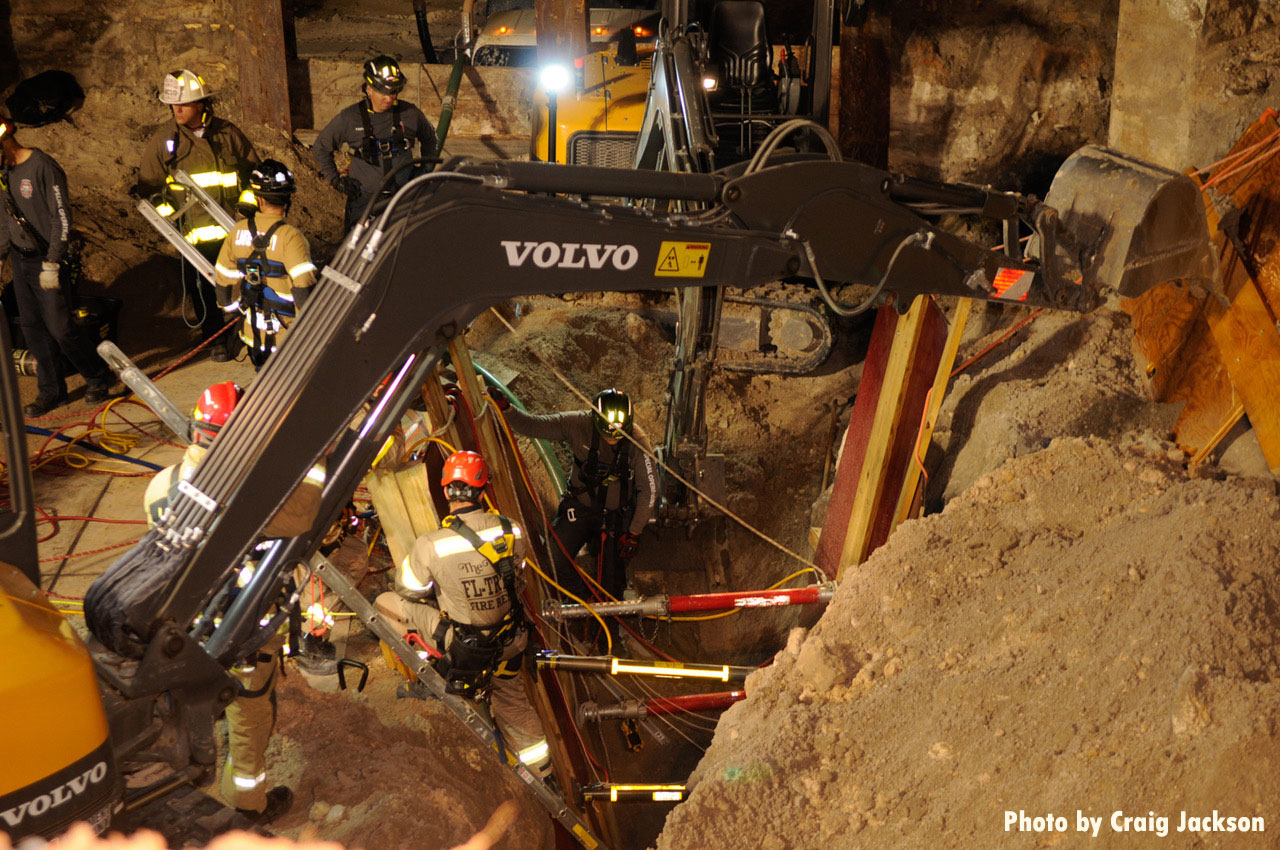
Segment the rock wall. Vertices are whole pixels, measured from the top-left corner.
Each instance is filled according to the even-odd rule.
[[[9,11],[8,34],[12,38],[14,63],[0,64],[0,91],[21,79],[51,68],[72,72],[85,90],[102,87],[129,87],[156,94],[165,73],[184,66],[203,75],[227,106],[234,107],[238,99],[233,26],[227,22],[233,14],[232,0],[206,0],[178,5],[157,0],[133,0],[91,5],[75,0],[8,0]],[[4,15],[0,11],[0,30],[4,29]]]
[[[1244,129],[1266,109],[1280,103],[1274,86],[1280,66],[1280,0],[1121,0],[1115,88],[1108,144],[1177,170],[1192,166],[1203,167],[1223,156]]]
[[[891,169],[923,176],[990,183],[1005,188],[1043,192],[1061,160],[1082,144],[1106,139],[1119,0],[1021,0],[1009,2],[919,0],[896,6],[892,24],[898,56],[892,95]]]

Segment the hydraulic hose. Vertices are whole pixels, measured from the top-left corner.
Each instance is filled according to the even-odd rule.
[[[113,452],[88,442],[76,442],[77,446],[106,456],[113,459],[129,462],[157,472],[162,471],[164,467],[119,453]],[[60,433],[56,433],[50,430],[30,425],[25,425],[27,433],[50,437],[69,443],[74,439]]]
[[[564,470],[555,454],[550,442],[546,440],[538,439],[532,441],[535,449],[547,471],[551,476],[557,492],[557,496],[562,496],[567,488],[567,479]],[[472,365],[476,372],[481,375],[487,384],[496,388],[505,396],[512,405],[523,412],[528,413],[527,409],[513,392],[501,382],[491,373],[473,359]]]

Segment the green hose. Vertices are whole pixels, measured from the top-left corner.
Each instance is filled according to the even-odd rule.
[[[442,108],[437,128],[437,152],[443,150],[455,108],[464,66],[467,58],[465,52],[459,51],[452,68],[445,95],[442,100]]]
[[[540,439],[532,440],[535,449],[548,473],[551,477],[556,488],[557,496],[563,496],[567,488],[567,481],[565,473],[556,456],[550,441]],[[522,403],[509,389],[487,370],[473,359],[472,364],[476,372],[481,375],[487,384],[496,388],[506,397],[511,404],[520,410],[527,413],[527,409]]]

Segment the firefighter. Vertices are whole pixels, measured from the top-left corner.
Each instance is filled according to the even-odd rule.
[[[225,708],[228,734],[227,762],[222,773],[221,790],[224,799],[248,819],[264,825],[290,809],[293,793],[285,785],[266,790],[266,751],[276,718],[275,687],[284,635],[277,635],[229,672],[240,683],[243,694]],[[206,388],[194,408],[191,434],[193,441],[180,462],[155,475],[143,496],[147,520],[153,528],[161,520],[168,505],[177,494],[179,483],[190,479],[207,453],[210,444],[244,395],[241,387],[229,380]],[[320,485],[300,487],[301,500],[293,496],[267,529],[267,536],[292,536],[281,532],[301,533],[311,527],[305,516],[309,509],[312,519],[319,506]]]
[[[182,169],[223,208],[234,216],[241,189],[241,180],[258,158],[251,143],[233,123],[214,114],[212,92],[202,77],[187,69],[174,70],[164,78],[159,99],[172,109],[173,123],[164,125],[151,136],[142,154],[135,194],[150,199],[161,214],[172,219],[185,238],[213,263],[216,259],[227,232],[197,204],[183,211],[189,200],[186,189],[173,181],[173,172]],[[185,261],[182,267],[184,291],[192,300],[204,341],[220,331],[225,319],[217,306],[212,284],[205,280]],[[233,358],[239,342],[229,333],[211,347],[211,359],[220,363]]]
[[[549,752],[541,727],[518,676],[529,637],[523,608],[516,590],[517,571],[523,564],[525,547],[520,528],[506,517],[481,509],[481,497],[491,475],[485,460],[476,452],[460,451],[447,457],[440,480],[451,510],[438,529],[418,538],[395,576],[396,591],[380,594],[374,602],[379,612],[393,620],[403,632],[413,632],[443,656],[436,660],[436,668],[455,694],[481,699],[487,694],[506,746],[540,776],[549,772]]]
[[[247,217],[238,221],[230,237],[223,242],[215,267],[217,303],[224,313],[239,311],[245,316],[240,333],[255,369],[259,369],[282,340],[287,326],[302,308],[317,276],[307,240],[300,230],[284,222],[296,188],[294,177],[287,167],[274,159],[266,159],[250,171],[247,191],[241,206]]]
[[[587,571],[611,596],[621,600],[626,584],[625,564],[636,554],[640,535],[654,512],[657,491],[655,467],[651,451],[644,451],[622,436],[626,433],[647,450],[650,442],[634,421],[630,398],[618,389],[608,388],[596,395],[592,409],[537,416],[526,413],[508,404],[506,397],[494,388],[490,393],[514,430],[525,436],[568,443],[574,460],[568,488],[551,523],[556,538],[549,542],[559,585],[588,602],[597,596],[581,577],[573,562],[585,545],[594,566]]]
[[[358,222],[370,200],[384,200],[414,175],[409,168],[400,172],[389,187],[379,190],[385,176],[412,158],[415,143],[421,145],[421,157],[428,158],[436,156],[435,130],[424,114],[413,104],[398,99],[406,84],[406,78],[395,59],[381,55],[367,61],[363,68],[362,100],[343,109],[324,127],[313,144],[314,155],[324,178],[347,196],[344,225],[347,232]],[[345,144],[351,156],[348,174],[340,174],[333,156]]]
[[[27,347],[36,359],[38,395],[22,411],[29,417],[41,417],[67,401],[65,381],[59,358],[59,352],[84,376],[87,384],[84,400],[94,405],[110,398],[111,373],[72,320],[68,296],[70,277],[68,249],[71,215],[65,172],[51,157],[39,149],[23,147],[16,139],[14,121],[0,116],[0,263],[9,254],[20,327]]]

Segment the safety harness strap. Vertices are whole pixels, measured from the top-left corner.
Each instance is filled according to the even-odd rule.
[[[361,106],[360,113],[363,126],[364,137],[359,156],[370,164],[380,166],[384,176],[392,171],[394,154],[407,149],[407,145],[401,122],[401,103],[397,100],[392,106],[392,132],[388,139],[379,141],[374,134],[371,118],[371,106],[366,96]]]

